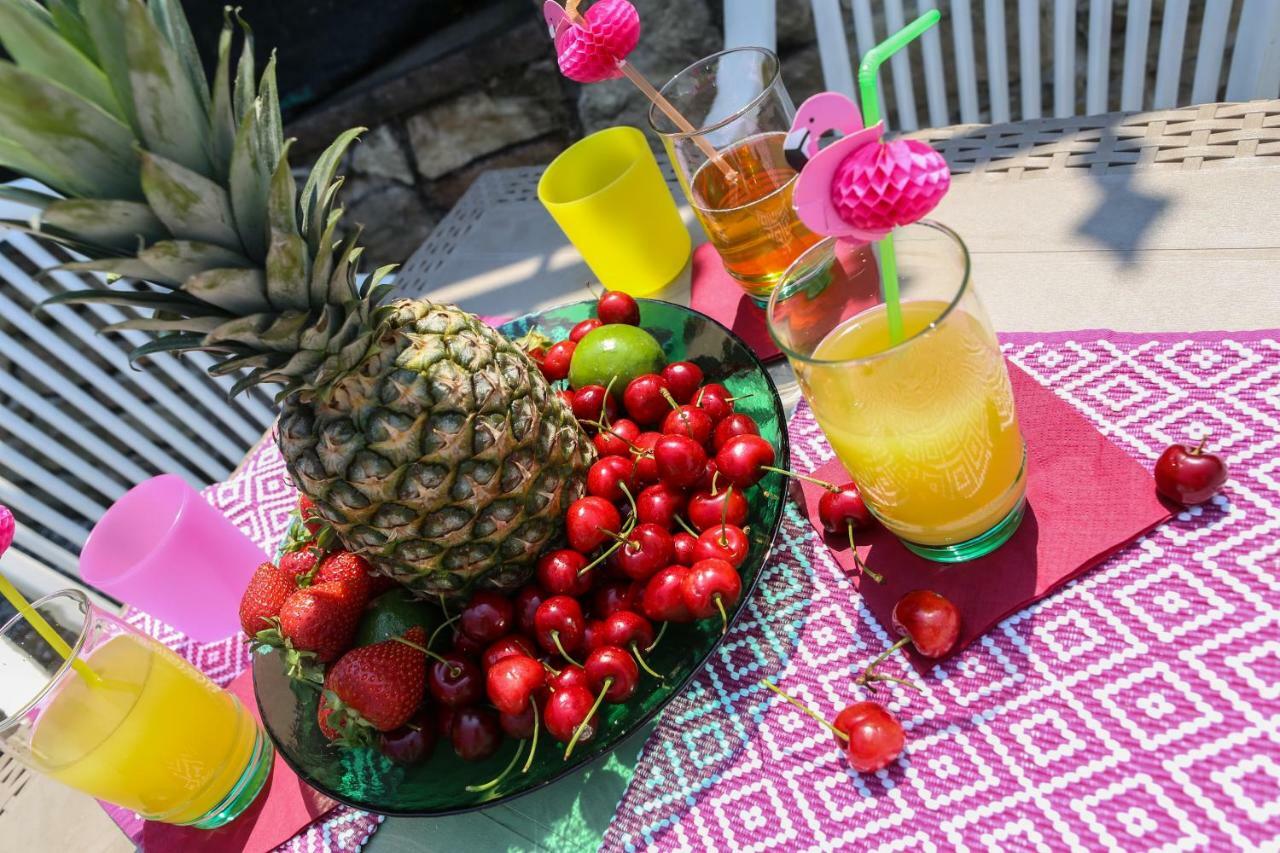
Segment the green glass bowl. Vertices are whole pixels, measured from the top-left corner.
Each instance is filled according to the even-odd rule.
[[[639,690],[629,703],[602,705],[602,729],[593,741],[578,745],[568,762],[562,759],[564,748],[541,731],[537,756],[528,773],[513,772],[496,787],[475,794],[466,789],[497,777],[513,757],[517,742],[508,739],[496,755],[483,762],[467,763],[456,757],[446,740],[440,740],[428,761],[410,768],[399,767],[373,749],[345,750],[332,747],[317,729],[316,714],[319,691],[287,679],[278,652],[254,656],[255,691],[264,724],[282,757],[304,780],[323,793],[353,807],[386,815],[429,816],[464,812],[498,804],[551,783],[612,750],[651,719],[690,682],[722,641],[720,620],[710,619],[683,625],[672,624],[646,661],[666,678],[662,682],[642,674]],[[754,354],[729,329],[699,312],[667,302],[640,299],[642,325],[659,340],[669,361],[690,360],[702,367],[708,382],[721,381],[737,399],[735,408],[754,417],[763,436],[776,448],[778,467],[789,467],[789,451],[784,408],[771,379]],[[740,570],[744,588],[743,598],[728,616],[735,620],[755,587],[781,519],[787,484],[784,477],[772,472],[750,491],[750,554]],[[583,301],[511,320],[499,329],[513,339],[535,327],[557,340],[565,338],[575,324],[594,315],[594,301]]]

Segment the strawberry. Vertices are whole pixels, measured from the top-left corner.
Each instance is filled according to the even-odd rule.
[[[416,626],[407,631],[403,638],[394,638],[348,651],[329,670],[324,682],[324,706],[330,713],[320,713],[319,722],[327,737],[332,730],[338,736],[329,738],[345,745],[370,743],[374,731],[389,731],[407,723],[423,702],[426,677],[426,655],[421,647],[427,640],[424,628]]]
[[[240,624],[246,635],[256,640],[260,633],[271,628],[276,621],[285,600],[298,589],[294,573],[268,561],[259,565],[246,588],[242,597],[239,609]]]
[[[339,550],[328,554],[320,563],[313,577],[313,583],[317,584],[338,582],[350,585],[353,590],[367,600],[371,595],[373,584],[370,564],[362,557],[350,552]]]
[[[300,495],[298,503],[298,514],[302,519],[307,530],[313,534],[318,533],[322,528],[327,526],[327,522],[321,517],[313,501],[307,495]]]
[[[310,662],[327,663],[338,658],[350,645],[367,600],[362,590],[343,582],[317,583],[297,590],[285,600],[280,610],[278,635],[285,648],[289,676],[317,682],[321,679]]]
[[[279,559],[279,567],[293,575],[299,583],[311,578],[322,555],[315,548],[304,548],[296,551],[289,551],[281,555]]]

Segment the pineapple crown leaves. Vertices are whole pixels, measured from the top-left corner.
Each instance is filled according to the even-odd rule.
[[[207,351],[223,357],[210,371],[220,375],[246,369],[233,393],[258,383],[283,384],[282,394],[331,384],[365,358],[389,287],[380,283],[392,268],[378,269],[363,288],[358,285],[359,231],[341,238],[337,167],[363,128],[346,130],[322,153],[299,192],[288,163],[290,143],[283,138],[274,54],[259,75],[255,66],[253,34],[236,9],[227,8],[212,81],[207,80],[178,0],[0,0],[0,41],[13,59],[0,62],[0,164],[43,183],[52,193],[0,186],[0,195],[36,209],[31,222],[0,222],[42,236],[88,258],[59,268],[107,274],[90,289],[60,294],[44,304],[99,302],[152,311],[109,328],[152,331],[157,337],[131,352],[132,361],[160,352]],[[147,290],[112,288],[118,277],[145,281]],[[238,29],[240,54],[232,59]]]

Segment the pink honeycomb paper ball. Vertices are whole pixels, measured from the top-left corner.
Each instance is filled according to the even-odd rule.
[[[599,0],[583,14],[585,26],[571,25],[558,36],[556,43],[558,64],[563,74],[576,82],[591,83],[621,77],[618,65],[637,45],[640,35],[640,21],[637,9],[627,0]]]
[[[4,553],[12,543],[15,533],[16,525],[14,517],[12,513],[7,507],[0,505],[0,556]]]
[[[838,166],[831,184],[832,203],[841,220],[853,227],[867,231],[886,231],[916,222],[935,208],[949,188],[950,176],[947,164],[938,152],[922,141],[907,139],[881,144],[869,144],[856,149]]]

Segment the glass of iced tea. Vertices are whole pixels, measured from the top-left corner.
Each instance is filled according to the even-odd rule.
[[[660,135],[691,206],[730,273],[763,306],[776,282],[799,255],[820,239],[800,222],[791,206],[796,173],[784,157],[784,140],[796,111],[782,80],[777,56],[764,48],[750,47],[722,51],[688,66],[665,84],[660,91],[695,128],[692,132],[682,130],[656,107],[650,109],[649,122]]]

